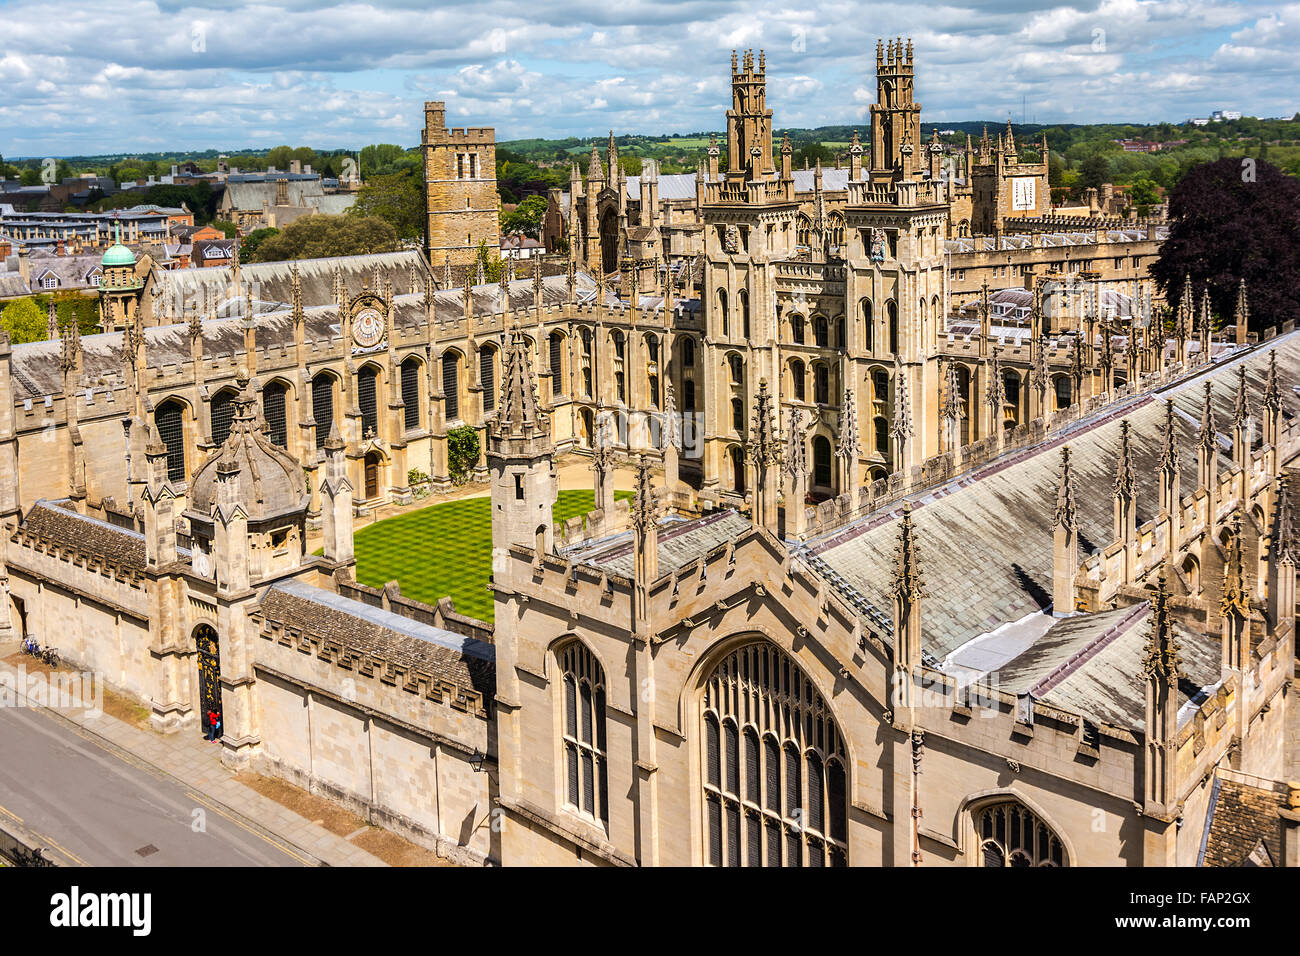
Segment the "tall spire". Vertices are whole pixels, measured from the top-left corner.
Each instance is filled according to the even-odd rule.
[[[1275,350],[1270,350],[1263,403],[1265,409],[1271,412],[1280,411],[1281,405],[1280,391],[1278,381]]]
[[[1244,427],[1249,415],[1249,406],[1247,396],[1246,369],[1243,364],[1238,369],[1238,388],[1235,399],[1233,417],[1231,423],[1234,428]]]
[[[921,573],[919,549],[916,541],[911,502],[904,504],[903,514],[899,529],[899,538],[895,553],[895,565],[893,573],[891,591],[897,600],[907,603],[914,603],[924,596],[924,581]]]
[[[498,411],[488,426],[493,439],[510,439],[544,437],[549,434],[549,421],[539,411],[533,385],[534,380],[528,348],[522,332],[517,327],[513,332],[506,354]]]
[[[754,407],[754,415],[747,444],[747,456],[755,471],[755,493],[752,515],[753,522],[766,528],[774,534],[777,530],[777,511],[776,504],[778,495],[776,466],[779,460],[779,443],[775,428],[776,402],[769,389],[766,379],[761,379]]]
[[[1121,497],[1131,501],[1136,495],[1136,479],[1130,441],[1130,425],[1127,419],[1122,419],[1120,425],[1120,447],[1117,460],[1117,470],[1114,486],[1114,493],[1116,497]]]
[[[860,448],[858,432],[856,398],[851,385],[846,385],[844,395],[840,421],[840,429],[839,442],[835,455],[847,464],[856,460],[860,452]]]
[[[1070,449],[1068,445],[1062,445],[1061,472],[1058,484],[1057,502],[1054,518],[1054,526],[1073,531],[1077,529],[1077,513],[1074,495],[1074,479],[1070,456]]]
[[[1220,613],[1225,618],[1235,614],[1242,618],[1248,618],[1250,610],[1250,604],[1242,553],[1241,517],[1239,510],[1234,516],[1231,534],[1227,543],[1227,554],[1224,566],[1224,582],[1220,605]]]
[[[1177,476],[1179,469],[1179,454],[1175,435],[1174,412],[1174,404],[1172,400],[1166,400],[1160,466],[1162,473]]]
[[[1212,406],[1212,384],[1207,380],[1204,384],[1204,401],[1201,419],[1197,434],[1197,446],[1212,455],[1217,453],[1217,428]]]
[[[1142,667],[1143,674],[1148,680],[1162,681],[1171,687],[1176,687],[1183,674],[1179,642],[1176,638],[1171,606],[1171,598],[1168,581],[1168,565],[1167,561],[1160,566],[1155,594],[1151,600],[1152,609],[1150,629],[1145,646]]]

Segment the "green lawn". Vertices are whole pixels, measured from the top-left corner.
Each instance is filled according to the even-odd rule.
[[[493,620],[493,595],[485,588],[491,574],[491,505],[488,496],[449,501],[376,522],[354,534],[357,581],[376,588],[394,579],[400,584],[403,595],[430,604],[445,596],[451,596],[458,612],[489,622]],[[556,523],[592,511],[595,496],[591,490],[560,491],[554,513]],[[630,498],[632,493],[619,491],[616,498]]]

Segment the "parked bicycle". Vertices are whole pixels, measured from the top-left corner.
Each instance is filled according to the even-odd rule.
[[[21,651],[26,654],[39,658],[42,652],[38,642],[34,636],[28,636],[21,642]]]
[[[59,667],[60,659],[57,648],[52,647],[47,647],[40,652],[40,659],[47,665],[53,668]]]

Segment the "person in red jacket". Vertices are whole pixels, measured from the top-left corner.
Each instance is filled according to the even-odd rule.
[[[217,734],[219,726],[219,717],[215,710],[208,711],[206,723],[207,725],[206,739],[214,742],[217,738]]]

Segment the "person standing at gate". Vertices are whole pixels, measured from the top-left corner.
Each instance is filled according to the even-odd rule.
[[[222,720],[220,712],[213,712],[214,724],[214,738],[212,739],[219,741],[222,734]]]
[[[211,741],[216,740],[216,736],[219,719],[215,710],[208,711],[206,723],[207,725],[206,740]]]

